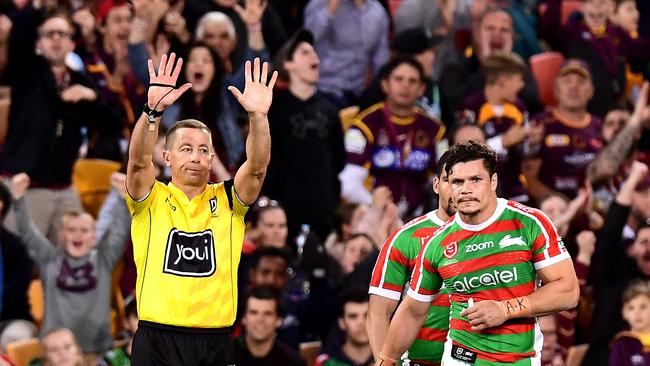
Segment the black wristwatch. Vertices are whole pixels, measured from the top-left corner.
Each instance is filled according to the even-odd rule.
[[[155,119],[162,116],[164,112],[165,111],[158,111],[150,109],[147,103],[145,103],[144,106],[143,111],[147,116],[149,123],[155,123]]]

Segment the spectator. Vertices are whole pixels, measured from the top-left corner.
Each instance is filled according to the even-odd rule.
[[[561,23],[561,6],[562,0],[548,0],[547,9],[540,20],[542,38],[546,39],[553,49],[561,51],[567,58],[575,58],[584,59],[592,73],[595,90],[599,91],[590,102],[588,110],[599,117],[603,117],[605,113],[609,108],[621,95],[625,90],[625,61],[647,63],[650,59],[650,41],[640,37],[633,38],[628,31],[608,21],[614,10],[614,0],[587,0],[581,3],[582,19],[578,21],[570,21],[566,25]]]
[[[346,241],[342,260],[341,264],[344,274],[350,274],[355,268],[361,262],[374,250],[376,250],[376,245],[373,239],[368,235],[364,233],[354,233]]]
[[[345,336],[344,342],[335,342],[326,347],[320,355],[316,358],[315,366],[370,366],[374,364],[373,356],[370,346],[368,334],[366,327],[366,321],[368,313],[368,305],[369,297],[366,291],[362,288],[357,288],[353,287],[344,291],[340,296],[338,324],[339,329],[344,332]]]
[[[27,193],[26,201],[37,228],[53,242],[57,242],[58,220],[65,211],[82,207],[78,195],[71,183],[72,169],[82,143],[81,128],[91,123],[103,123],[101,119],[109,113],[102,104],[91,80],[83,73],[72,70],[65,65],[65,56],[73,50],[74,27],[66,14],[54,12],[42,17],[40,11],[29,5],[15,13],[9,48],[9,82],[12,87],[12,102],[9,120],[9,132],[0,159],[0,173],[8,176],[25,171],[32,179],[32,187]],[[15,220],[11,214],[7,226],[15,229]]]
[[[486,83],[483,91],[466,98],[459,112],[460,118],[477,124],[483,129],[487,138],[487,144],[496,151],[498,156],[497,171],[499,177],[499,185],[498,196],[521,202],[528,202],[528,197],[521,181],[521,166],[523,158],[528,154],[528,143],[538,145],[541,138],[542,128],[538,127],[531,129],[528,125],[528,113],[525,105],[517,96],[524,86],[525,64],[517,54],[496,52],[484,59],[482,67]]]
[[[527,172],[528,191],[529,197],[537,202],[552,190],[563,193],[570,199],[574,198],[586,177],[587,166],[604,146],[600,136],[601,124],[600,119],[587,111],[587,104],[594,94],[594,88],[592,83],[591,74],[585,63],[579,60],[571,59],[566,61],[559,71],[555,81],[555,92],[558,103],[557,108],[545,112],[534,117],[532,124],[537,126],[542,125],[544,129],[544,137],[539,148],[537,157],[531,162]]]
[[[564,366],[565,364],[560,353],[560,348],[557,341],[558,333],[557,322],[553,314],[537,318],[538,325],[543,336],[543,345],[541,358],[542,366]]]
[[[280,301],[285,311],[281,326],[278,330],[278,339],[297,350],[300,342],[311,341],[319,338],[323,339],[336,316],[332,290],[327,278],[314,276],[306,277],[301,268],[295,262],[288,251],[282,249],[269,247],[256,250],[254,254],[248,276],[251,287],[264,286],[269,286],[275,289],[280,295]]]
[[[289,228],[289,236],[293,239],[299,232],[301,225],[308,224],[310,228],[322,241],[334,227],[334,216],[340,196],[340,185],[338,175],[345,165],[345,153],[343,145],[343,131],[336,107],[315,90],[319,77],[319,58],[313,47],[313,36],[309,31],[299,30],[279,53],[277,65],[280,71],[280,77],[288,80],[288,89],[277,91],[269,115],[272,144],[271,159],[263,190],[265,194],[282,202],[286,211]]]
[[[637,281],[630,284],[625,290],[623,294],[623,307],[622,311],[623,317],[629,326],[629,330],[620,332],[615,337],[611,345],[610,362],[609,364],[613,366],[634,365],[646,365],[650,363],[650,354],[644,345],[644,340],[650,332],[650,284],[646,281]]]
[[[382,88],[386,94],[386,100],[365,110],[355,119],[345,135],[345,146],[348,156],[348,163],[340,175],[343,197],[352,202],[369,204],[372,200],[372,195],[364,186],[365,180],[370,174],[374,180],[373,187],[384,186],[389,188],[395,201],[399,203],[400,215],[410,217],[421,213],[430,171],[435,171],[437,154],[436,145],[443,135],[445,128],[437,121],[431,118],[415,105],[424,90],[424,73],[420,64],[412,58],[396,58],[389,63],[386,74],[382,80]]]
[[[87,72],[99,88],[102,97],[111,107],[112,116],[106,122],[89,130],[88,156],[109,159],[121,162],[123,156],[119,142],[125,135],[123,130],[130,131],[134,125],[137,117],[142,111],[142,106],[146,100],[146,90],[136,77],[129,63],[128,56],[128,39],[132,21],[132,10],[125,0],[104,0],[98,5],[97,16],[97,21],[100,37],[94,52],[86,57],[84,61]]]
[[[275,54],[285,42],[288,37],[280,18],[274,8],[269,5],[263,6],[267,2],[260,0],[215,0],[203,2],[186,2],[183,13],[187,21],[187,27],[192,30],[197,29],[199,20],[204,14],[216,11],[226,14],[233,23],[236,36],[236,45],[231,56],[232,64],[232,70],[238,70],[246,59],[246,50],[251,44],[249,36],[257,37],[260,33],[263,37],[263,42],[267,47],[271,56]],[[247,16],[253,15],[246,10],[255,9],[259,20],[254,23],[248,22]]]
[[[642,159],[649,147],[650,131],[647,127],[650,119],[650,110],[647,105],[648,101],[648,86],[646,82],[641,88],[632,114],[619,108],[613,110],[607,114],[602,130],[602,136],[607,145],[587,167],[587,177],[593,184],[605,184],[607,189],[616,192],[619,188],[624,173],[628,170],[632,160],[636,158]],[[611,200],[608,191],[603,199],[607,205]]]
[[[645,216],[635,228],[636,236],[633,244],[626,249],[627,245],[621,240],[624,227],[629,218],[633,223],[635,215],[630,215],[635,197],[634,191],[637,185],[646,175],[648,171],[647,166],[636,161],[632,166],[630,173],[608,210],[603,228],[596,244],[597,250],[594,260],[594,302],[595,306],[592,321],[592,332],[588,351],[582,364],[586,365],[603,366],[608,365],[609,357],[609,343],[617,332],[624,329],[625,325],[621,313],[622,305],[621,298],[624,290],[633,279],[646,279],[650,277],[650,253],[648,252],[650,239],[650,228],[645,219],[650,216]],[[647,206],[647,201],[641,205]]]
[[[631,38],[639,38],[639,12],[637,8],[636,1],[632,0],[615,0],[615,11],[610,17],[610,22],[627,31]],[[647,70],[647,62],[639,63],[626,63],[626,78],[625,97],[635,99],[636,95],[644,80],[644,74]]]
[[[191,88],[179,98],[177,102],[167,108],[162,119],[162,124],[170,127],[177,121],[185,119],[198,119],[205,122],[210,129],[212,136],[212,142],[217,157],[210,168],[213,175],[219,176],[219,160],[223,159],[231,170],[238,166],[244,154],[244,143],[240,132],[237,126],[236,114],[231,105],[225,86],[224,71],[216,52],[205,44],[200,42],[189,46],[188,57],[185,67],[185,79],[192,84]]]
[[[25,320],[20,319],[18,320],[12,320],[7,322],[0,333],[0,354],[7,354],[7,347],[9,343],[37,337],[38,330],[35,324]]]
[[[41,343],[44,351],[44,355],[42,365],[47,366],[82,366],[84,362],[81,346],[74,334],[71,330],[64,328],[55,328],[45,332],[41,339]],[[41,364],[37,363],[34,366]]]
[[[32,275],[32,262],[27,252],[24,244],[21,238],[6,230],[3,225],[4,219],[10,211],[13,200],[11,193],[5,184],[0,181],[0,266],[1,272],[0,305],[0,320],[10,320],[17,319],[32,320],[28,298],[28,291]]]
[[[479,92],[483,89],[485,81],[481,68],[482,63],[494,52],[511,52],[514,40],[513,22],[512,18],[506,11],[491,7],[488,7],[477,21],[472,32],[472,46],[470,54],[457,62],[451,63],[441,71],[440,86],[442,102],[442,119],[449,128],[457,123],[454,114],[466,97]],[[530,112],[535,113],[542,110],[537,91],[537,84],[532,74],[527,69],[524,79],[524,87],[519,95]]]
[[[455,127],[450,134],[449,145],[452,146],[458,143],[467,142],[471,140],[481,143],[486,143],[486,138],[485,133],[480,127],[473,123],[464,123],[460,125]]]
[[[433,79],[438,80],[443,69],[447,64],[457,60],[456,38],[457,32],[467,29],[471,29],[472,23],[471,15],[472,1],[467,0],[451,1],[405,0],[400,6],[394,16],[395,31],[399,33],[411,27],[416,27],[425,30],[443,39],[439,51],[434,63],[431,65],[435,71],[435,75],[432,75]]]
[[[138,326],[138,319],[136,301],[137,300],[133,299],[127,303],[124,310],[125,312],[125,318],[123,321],[122,327],[124,331],[120,339],[116,341],[117,347],[107,352],[103,355],[103,362],[105,362],[107,366],[130,366],[131,362],[131,353],[133,338]]]
[[[246,234],[247,240],[250,241],[258,247],[265,247],[267,246],[279,248],[286,248],[288,235],[287,220],[284,209],[277,201],[262,197],[254,205],[248,218]]]
[[[344,248],[344,242],[352,233],[352,228],[354,228],[361,219],[367,208],[365,205],[360,205],[352,203],[342,203],[338,208],[335,214],[335,220],[336,224],[333,232],[329,234],[324,243],[325,249],[328,255],[338,262],[342,260]]]
[[[356,104],[365,86],[366,77],[370,73],[376,75],[381,67],[388,59],[389,55],[388,44],[389,20],[386,11],[377,0],[310,0],[305,9],[305,27],[314,33],[315,41],[315,47],[322,62],[320,80],[318,86],[321,92],[331,98],[337,106],[341,108]]]
[[[237,35],[235,32],[235,26],[231,19],[225,14],[217,11],[213,11],[205,14],[200,18],[195,32],[197,40],[205,43],[211,47],[218,54],[225,71],[226,75],[238,75],[239,78],[243,77],[243,64],[239,64],[233,63],[233,53],[237,44]],[[248,40],[248,44],[245,50],[245,59],[249,60],[258,57],[262,61],[268,61],[270,57],[263,36],[262,31],[259,27],[259,23],[266,6],[264,2],[248,2],[246,9],[242,8],[242,15],[247,24]]]
[[[114,224],[111,232],[100,242],[96,243],[94,235],[94,220],[89,214],[76,211],[71,211],[63,215],[61,237],[63,248],[57,248],[38,232],[31,221],[24,198],[29,183],[29,177],[23,173],[11,177],[11,189],[16,201],[15,210],[19,231],[33,259],[39,266],[45,294],[45,311],[42,331],[46,333],[61,326],[66,326],[79,337],[83,351],[96,353],[107,351],[113,345],[110,330],[110,303],[111,273],[114,265],[121,258],[128,232],[130,218],[125,208],[113,217]]]
[[[235,351],[235,361],[238,366],[274,366],[278,365],[297,366],[306,366],[305,362],[297,352],[276,339],[275,331],[282,325],[282,312],[279,298],[272,287],[254,287],[249,292],[245,305],[244,315],[242,321],[245,332],[243,336],[236,340]]]
[[[434,80],[434,71],[438,71],[434,66],[441,40],[441,37],[433,35],[422,28],[409,28],[397,34],[391,44],[392,57],[396,57],[403,56],[412,57],[421,64],[425,74],[425,90],[421,97],[418,99],[417,106],[423,109],[431,116],[440,120],[440,93],[439,86]],[[381,85],[381,81],[386,71],[386,64],[380,70],[378,74],[368,86],[361,98],[360,108],[365,109],[385,99],[385,95],[382,90]]]

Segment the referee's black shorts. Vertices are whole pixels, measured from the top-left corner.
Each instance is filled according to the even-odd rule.
[[[133,340],[131,362],[132,366],[227,366],[234,365],[231,334],[232,328],[208,329],[178,327],[143,321],[140,321]]]

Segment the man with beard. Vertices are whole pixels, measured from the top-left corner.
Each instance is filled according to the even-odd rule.
[[[578,301],[579,289],[571,258],[552,223],[541,211],[497,197],[496,153],[485,145],[471,142],[454,145],[449,151],[445,167],[451,186],[451,195],[458,211],[453,219],[444,224],[424,246],[416,262],[407,296],[398,308],[378,357],[377,366],[396,365],[400,356],[413,343],[426,317],[431,303],[444,285],[450,297],[450,328],[441,362],[447,366],[525,365],[535,365],[540,363],[539,342],[541,335],[535,317],[575,307]],[[543,286],[538,286],[537,275],[542,281]]]
[[[448,176],[444,169],[447,153],[441,157],[437,167],[437,175],[434,179],[434,191],[439,194],[438,209],[413,220],[400,228],[391,235],[383,246],[374,269],[369,291],[370,297],[368,319],[368,331],[371,346],[376,356],[381,349],[390,323],[390,319],[402,297],[402,289],[409,281],[417,257],[422,247],[439,227],[443,225],[456,212],[451,200]],[[415,364],[428,365],[440,363],[444,344],[449,327],[449,298],[445,293],[434,300],[418,337],[405,356]]]

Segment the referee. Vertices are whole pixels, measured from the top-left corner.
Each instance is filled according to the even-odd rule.
[[[259,58],[245,64],[246,83],[243,93],[231,86],[230,90],[250,116],[250,130],[246,146],[247,160],[237,172],[234,179],[217,184],[208,184],[209,168],[215,156],[209,128],[197,120],[178,121],[167,133],[163,156],[172,173],[171,183],[166,184],[156,181],[152,159],[153,148],[158,138],[158,129],[162,112],[192,86],[188,83],[176,89],[176,82],[182,68],[182,58],[174,65],[176,56],[173,52],[169,58],[163,55],[156,75],[152,60],[148,61],[150,80],[147,104],[135,127],[130,145],[127,175],[127,203],[132,216],[132,236],[137,273],[136,296],[140,323],[133,342],[132,365],[155,365],[222,366],[234,364],[229,358],[228,343],[237,308],[237,272],[244,235],[244,215],[259,194],[270,158],[270,139],[267,112],[272,102],[272,90],[278,73],[273,74],[267,86],[268,64],[260,65]]]

